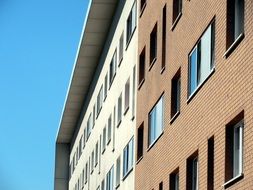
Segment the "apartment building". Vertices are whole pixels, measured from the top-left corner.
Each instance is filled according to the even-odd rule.
[[[137,102],[135,187],[136,190],[216,190],[220,189],[239,190],[243,189],[248,190],[253,189],[253,103],[252,99],[253,87],[253,0],[248,0],[138,0],[138,31]]]
[[[137,85],[136,74],[138,38],[137,31],[137,4],[135,0],[91,0],[82,35],[69,88],[64,107],[56,142],[55,175],[55,190],[111,190],[116,188],[120,190],[125,190],[134,189],[134,184],[135,158],[134,154],[136,122],[136,87]]]

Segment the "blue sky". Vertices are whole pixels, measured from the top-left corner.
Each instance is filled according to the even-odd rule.
[[[55,138],[68,86],[82,29],[87,7],[89,0],[14,0],[0,0],[0,143],[1,147],[0,152],[0,190],[48,190],[53,189],[54,159]]]

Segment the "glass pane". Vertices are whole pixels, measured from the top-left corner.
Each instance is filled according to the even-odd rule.
[[[233,161],[233,177],[236,177],[239,173],[239,168],[240,162],[239,164],[240,160],[239,158],[240,156],[240,127],[235,127],[234,130],[234,146]]]
[[[195,89],[196,89],[197,85],[197,49],[196,47],[190,56],[190,72],[189,70],[190,76],[189,75],[190,85],[189,83],[190,94],[189,94],[190,96]]]
[[[155,126],[156,124],[155,132],[156,130],[155,134],[155,136],[156,134],[155,139],[162,133],[163,129],[163,98],[161,98],[158,103],[156,107],[156,123]]]
[[[236,23],[234,23],[235,29],[234,36],[234,40],[236,40],[239,35],[243,33],[244,29],[244,0],[235,0],[235,18],[234,22]]]

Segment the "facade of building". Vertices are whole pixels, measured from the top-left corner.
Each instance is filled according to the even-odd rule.
[[[87,15],[73,73],[58,132],[56,146],[55,175],[55,190],[78,190],[82,189],[87,190],[112,190],[116,188],[120,190],[125,190],[134,189],[134,181],[135,159],[134,155],[136,120],[136,74],[138,38],[137,31],[137,5],[135,0],[92,0],[90,3],[88,15]]]
[[[253,82],[253,1],[249,0],[228,0],[224,1],[214,0],[203,1],[199,0],[140,0],[138,12],[139,20],[138,43],[137,102],[136,145],[135,190],[161,190],[165,189],[174,190],[209,190],[228,189],[232,190],[247,189],[253,189],[253,162],[252,158],[253,152],[253,108],[252,104]]]

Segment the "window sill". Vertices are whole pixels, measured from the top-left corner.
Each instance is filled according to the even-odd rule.
[[[141,8],[140,12],[139,17],[141,17],[145,9],[147,3],[145,1],[145,3]]]
[[[123,55],[119,60],[118,68],[119,67],[120,67],[121,64],[123,60]]]
[[[136,165],[143,159],[143,155],[136,161]]]
[[[136,25],[133,31],[126,44],[126,46],[125,50],[127,50],[133,36],[135,32],[136,28]]]
[[[171,29],[169,30],[173,31],[180,19],[182,15],[182,13],[181,11],[173,23]]]
[[[110,138],[107,143],[107,146],[110,144],[111,140]]]
[[[131,119],[133,122],[135,118],[135,115],[133,115]]]
[[[149,146],[147,150],[148,153],[150,150],[156,143],[161,137],[164,133],[164,131],[162,131],[162,133],[155,139],[157,140],[153,140],[155,141],[151,143],[153,144],[149,145]]]
[[[229,56],[236,48],[244,38],[245,34],[244,36],[244,33],[241,33],[237,38],[227,50],[223,56],[224,58],[228,58]]]
[[[105,154],[104,153],[106,149],[104,148],[101,153],[101,154]]]
[[[157,59],[157,57],[156,57],[154,58],[153,58],[152,62],[150,64],[148,71],[150,71],[155,63]]]
[[[163,67],[162,68],[160,72],[160,74],[164,74],[163,73],[165,70],[165,66]]]
[[[145,81],[145,79],[142,79],[138,86],[138,89],[139,91]]]
[[[112,78],[110,82],[108,91],[109,91],[113,83],[114,79],[116,75],[116,71]]]
[[[170,121],[170,124],[172,124],[180,114],[180,111],[177,111],[173,116]]]
[[[103,102],[105,102],[105,101],[107,97],[107,95],[105,95],[104,98]]]
[[[97,120],[98,118],[102,108],[102,105],[97,113],[96,118]]]
[[[189,104],[189,103],[201,88],[208,80],[213,74],[215,71],[215,66],[211,71],[207,78],[201,83],[198,85],[198,86],[192,93],[188,98],[187,100],[187,104]]]
[[[133,166],[124,176],[122,179],[123,182],[128,176],[129,174],[130,176],[130,174],[133,170]]]
[[[129,105],[125,110],[124,113],[124,117],[126,115],[129,109]]]
[[[120,120],[117,125],[116,127],[119,128],[120,124],[121,124],[121,120]]]
[[[118,189],[120,187],[120,183],[116,185],[115,188],[116,189]]]
[[[244,174],[242,173],[240,174],[226,182],[223,186],[225,189],[231,186],[237,182],[244,178]]]

